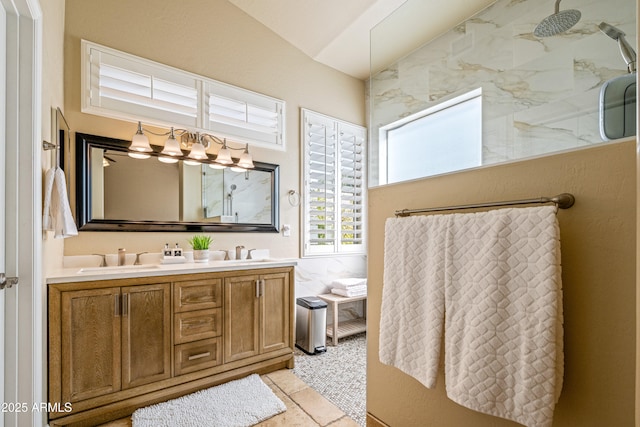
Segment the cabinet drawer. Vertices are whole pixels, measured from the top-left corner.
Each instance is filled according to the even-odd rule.
[[[179,344],[220,336],[222,332],[222,309],[216,308],[217,309],[200,310],[174,314],[174,332],[175,344]]]
[[[175,346],[175,376],[219,365],[222,359],[221,346],[221,337],[209,339]]]
[[[208,279],[206,280],[200,280],[177,282],[174,285],[174,312],[178,313],[187,311],[221,307],[222,303],[222,279]]]

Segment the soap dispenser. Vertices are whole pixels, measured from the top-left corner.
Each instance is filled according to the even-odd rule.
[[[163,250],[163,254],[166,258],[167,257],[173,256],[173,252],[169,247],[168,243],[165,243],[165,246]]]
[[[176,243],[174,248],[173,251],[173,256],[178,257],[182,256],[182,247],[181,249],[178,245],[178,243]]]

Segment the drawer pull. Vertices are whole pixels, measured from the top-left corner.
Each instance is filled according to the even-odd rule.
[[[210,352],[206,352],[204,353],[193,355],[188,357],[188,361],[190,361],[206,357],[210,356],[211,354]]]

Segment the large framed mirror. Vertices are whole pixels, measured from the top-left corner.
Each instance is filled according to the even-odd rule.
[[[158,161],[158,151],[154,151],[149,159],[135,159],[128,156],[129,141],[80,133],[76,133],[76,213],[79,231],[162,231],[203,232],[279,232],[279,195],[279,165],[254,161],[255,169],[235,171],[230,168],[212,169],[207,162],[189,165],[183,160],[170,164]]]

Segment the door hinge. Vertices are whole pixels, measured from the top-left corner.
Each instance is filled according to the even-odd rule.
[[[0,290],[13,287],[13,286],[18,284],[19,280],[18,277],[6,277],[5,273],[0,273]]]

